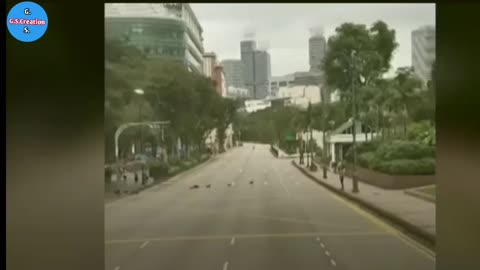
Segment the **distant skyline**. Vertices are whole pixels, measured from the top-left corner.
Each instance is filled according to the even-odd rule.
[[[245,39],[247,33],[255,32],[255,39],[259,41],[261,47],[267,47],[271,57],[272,76],[280,76],[299,71],[309,71],[308,48],[308,42],[311,28],[320,26],[324,28],[324,34],[327,39],[335,33],[335,28],[345,22],[361,23],[369,26],[379,19],[385,21],[389,27],[396,30],[396,39],[399,45],[391,62],[393,69],[388,73],[392,74],[397,67],[411,65],[411,31],[425,25],[435,25],[435,4],[190,4],[203,28],[204,45],[205,51],[212,51],[216,53],[219,61],[226,59],[240,59],[240,41]]]

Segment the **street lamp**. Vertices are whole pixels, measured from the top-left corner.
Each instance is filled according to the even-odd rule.
[[[143,152],[143,138],[142,127],[140,127],[139,134],[140,139],[139,144],[140,152]],[[142,122],[142,113],[143,101],[142,101],[139,106],[139,112],[138,116],[139,120],[137,121]],[[138,96],[143,96],[144,94],[144,93],[143,89],[140,89],[138,88],[133,90],[135,94],[140,95]]]
[[[358,75],[360,79],[363,83],[364,79],[360,74],[355,73],[357,68],[357,50],[352,50],[349,56],[343,53],[337,53],[340,55],[349,60],[348,61],[350,70],[351,80],[352,104],[352,145],[353,155],[352,178],[353,185],[352,192],[355,193],[359,192],[358,184],[358,180],[356,174],[357,159],[356,144],[357,110],[357,96],[355,83]]]

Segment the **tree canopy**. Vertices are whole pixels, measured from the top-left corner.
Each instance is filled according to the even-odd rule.
[[[229,123],[233,120],[235,111],[233,107],[232,101],[222,98],[215,90],[211,80],[199,74],[189,72],[183,64],[167,59],[149,59],[135,48],[116,40],[107,40],[105,44],[105,106],[106,140],[111,146],[115,129],[122,123],[151,120],[159,121],[166,120],[171,122],[167,134],[172,144],[179,137],[187,147],[201,148],[206,136],[215,128],[225,130]],[[135,94],[134,89],[141,89],[145,91],[143,95]],[[112,155],[111,149],[107,149],[107,157]],[[124,133],[126,137],[136,132]],[[225,132],[217,132],[221,138]],[[141,130],[148,134],[148,130]],[[130,141],[135,139],[130,137]]]

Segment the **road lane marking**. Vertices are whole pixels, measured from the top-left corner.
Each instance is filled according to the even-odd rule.
[[[143,248],[148,245],[149,241],[145,241],[140,247],[140,249],[144,249]]]
[[[330,255],[329,251],[325,251],[325,255],[327,256],[331,256]]]
[[[113,269],[115,270],[119,270],[121,268],[118,266]]]
[[[267,185],[269,183],[265,181],[264,184],[265,185]]]
[[[223,266],[223,270],[227,270],[228,268],[228,263],[229,265],[228,261],[226,261]]]
[[[333,265],[331,266],[336,266],[336,262],[332,259],[331,258],[330,263]]]
[[[289,197],[290,196],[291,196],[290,192],[288,190],[280,179],[278,179],[281,185]]]
[[[318,237],[317,236],[316,241],[320,241],[320,238]]]
[[[332,193],[329,193],[333,198],[342,203],[354,211],[358,214],[369,220],[389,234],[400,240],[400,241],[413,248],[420,253],[424,255],[431,260],[436,261],[436,255],[426,248],[417,243],[401,232],[384,221],[372,214],[363,209],[359,206],[352,203],[352,202],[348,201],[344,198]]]
[[[320,244],[322,248],[325,248],[325,245],[322,243]]]
[[[235,244],[235,237],[232,237],[230,244],[233,245]]]
[[[341,228],[351,230],[357,230],[360,228],[351,226],[345,225],[335,224],[323,222],[311,222],[309,221],[292,218],[275,217],[262,215],[257,215],[243,214],[242,217],[254,218],[271,220],[300,224],[316,225],[329,226],[337,228]]]
[[[215,235],[193,236],[182,236],[164,237],[145,239],[138,239],[106,240],[104,244],[141,243],[147,241],[151,242],[164,241],[177,241],[200,240],[211,240],[232,239],[233,236],[237,239],[246,239],[269,238],[283,238],[306,237],[310,237],[319,235],[322,236],[336,236],[340,237],[357,236],[387,236],[389,235],[381,232],[314,232],[310,232],[308,233],[283,233],[273,234],[255,234],[233,235]]]

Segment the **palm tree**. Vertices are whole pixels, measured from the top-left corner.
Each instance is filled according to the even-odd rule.
[[[414,100],[418,89],[422,88],[422,82],[414,76],[413,68],[409,67],[401,67],[396,70],[396,75],[393,81],[395,87],[398,93],[397,107],[402,115],[403,121],[402,120],[404,135],[408,134],[407,133],[407,127],[409,116],[409,105],[412,100]]]

